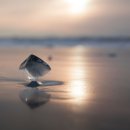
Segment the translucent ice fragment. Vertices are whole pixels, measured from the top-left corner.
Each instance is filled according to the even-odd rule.
[[[37,80],[37,78],[44,75],[50,71],[51,69],[51,67],[44,61],[38,57],[32,54],[28,57],[28,58],[23,61],[20,66],[19,69],[24,70],[25,70],[25,71],[27,74],[29,79],[33,81]]]

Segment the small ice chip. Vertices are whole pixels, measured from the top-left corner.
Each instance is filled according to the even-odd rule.
[[[33,81],[37,80],[37,78],[44,75],[50,71],[51,69],[51,67],[44,61],[38,57],[32,54],[29,56],[29,57],[22,62],[19,68],[21,70],[25,70],[28,75],[28,78]]]

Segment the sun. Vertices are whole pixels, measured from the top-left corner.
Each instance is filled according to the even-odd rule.
[[[68,9],[69,13],[73,14],[77,14],[84,13],[87,8],[88,8],[90,1],[91,0],[65,0],[68,6]]]

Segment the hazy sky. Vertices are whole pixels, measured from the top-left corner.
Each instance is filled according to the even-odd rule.
[[[0,36],[17,36],[21,37],[25,36],[27,37],[34,36],[38,37],[43,36],[51,37],[52,36],[64,37],[79,36],[130,36],[130,0],[0,0]]]

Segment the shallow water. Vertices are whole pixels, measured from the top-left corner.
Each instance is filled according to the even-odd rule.
[[[42,129],[51,130],[97,130],[130,130],[130,79],[129,81],[130,73],[130,68],[129,70],[130,62],[130,48],[110,47],[89,47],[77,46],[79,47],[65,48],[45,48],[39,47],[17,48],[13,47],[9,49],[10,48],[0,48],[0,68],[1,72],[0,73],[0,130],[44,130]],[[20,63],[31,53],[35,54],[48,62],[51,65],[52,71],[44,77],[39,80],[44,84],[36,88],[29,88],[25,86],[28,82],[24,73],[18,70]],[[51,54],[53,59],[49,60],[48,61],[47,57]]]

